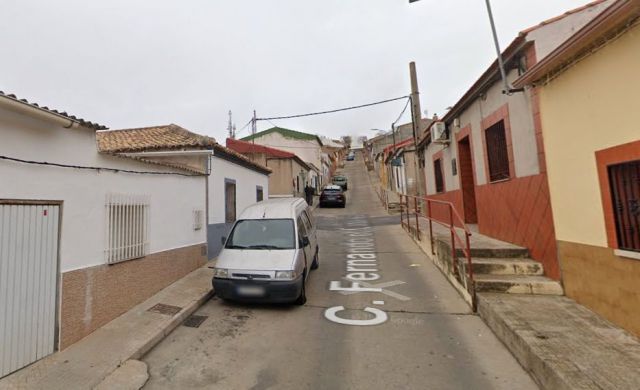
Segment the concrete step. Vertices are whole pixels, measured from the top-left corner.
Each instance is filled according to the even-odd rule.
[[[526,258],[472,258],[473,272],[477,275],[485,274],[488,275],[528,275],[535,276],[544,274],[544,270],[542,264],[536,261]],[[462,259],[465,272],[468,264]]]
[[[543,276],[517,275],[485,275],[479,274],[474,276],[477,292],[489,292],[513,294],[528,294],[551,295],[564,295],[562,285],[558,282]]]
[[[519,247],[512,245],[501,247],[473,247],[472,243],[471,254],[472,258],[489,258],[487,259],[496,258],[520,258],[520,259],[529,257],[529,251],[525,248]],[[464,253],[462,249],[457,248],[457,253],[459,257],[464,257]]]

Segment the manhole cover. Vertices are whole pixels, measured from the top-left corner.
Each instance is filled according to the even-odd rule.
[[[183,323],[183,325],[188,327],[197,328],[208,318],[208,316],[190,315]]]
[[[160,314],[173,316],[180,312],[182,309],[181,307],[175,306],[159,303],[148,309],[147,311],[152,312],[158,313]]]

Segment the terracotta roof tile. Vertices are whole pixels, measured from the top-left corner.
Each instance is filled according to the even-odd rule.
[[[246,141],[227,138],[226,141],[227,148],[231,149],[238,153],[243,154],[262,153],[272,158],[279,158],[286,159],[291,158],[296,160],[302,166],[310,169],[309,164],[305,162],[295,154],[290,152]]]
[[[0,90],[0,97],[6,98],[40,110],[45,111],[58,116],[63,117],[70,120],[75,122],[85,127],[96,130],[101,130],[109,128],[98,123],[92,122],[75,116],[63,111],[59,111],[55,109],[52,109],[46,106],[40,106],[38,103],[30,102],[26,99],[20,99],[13,94],[8,94]]]
[[[217,144],[213,138],[193,133],[175,124],[168,125],[142,128],[105,131],[96,132],[99,151],[108,153],[129,152],[189,148],[211,148]]]

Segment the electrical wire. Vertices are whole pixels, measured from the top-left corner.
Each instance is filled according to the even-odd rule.
[[[0,155],[0,160],[5,160],[27,164],[51,166],[66,168],[79,169],[83,170],[104,171],[119,173],[141,174],[154,175],[174,175],[191,177],[202,176],[207,176],[204,174],[186,174],[175,172],[164,172],[140,171],[104,167],[82,166],[65,164],[26,160],[5,156]]]
[[[408,98],[408,96],[404,96],[395,98],[365,104],[336,109],[317,112],[303,114],[283,116],[261,118],[257,118],[256,121],[263,121],[276,120],[297,118],[327,114],[357,109],[378,105],[387,103]]]
[[[236,131],[236,135],[237,135],[243,132],[253,121],[253,119],[250,119],[249,122],[246,123],[240,130]]]
[[[392,124],[394,125],[398,123],[406,111],[408,107],[411,100],[408,96],[407,99],[407,101],[402,111],[396,120]]]

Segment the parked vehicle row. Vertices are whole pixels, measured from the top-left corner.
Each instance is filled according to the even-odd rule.
[[[346,177],[341,175],[337,175],[332,178],[332,183],[335,185],[340,186],[345,192],[348,188],[348,181]]]
[[[328,185],[322,192],[320,196],[319,205],[321,207],[333,206],[337,206],[343,208],[346,206],[346,196],[341,186],[335,185]]]

